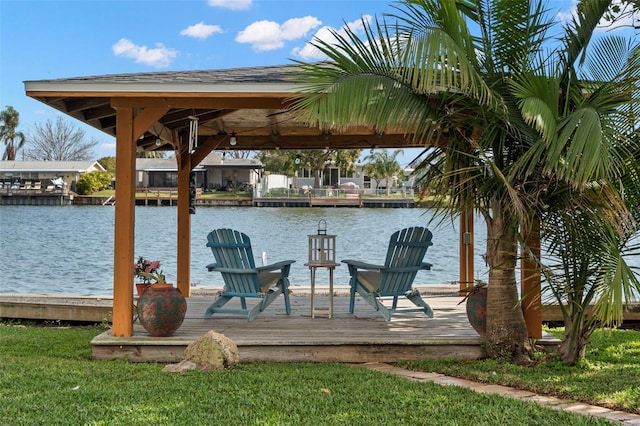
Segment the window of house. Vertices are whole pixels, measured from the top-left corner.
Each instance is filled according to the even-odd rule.
[[[315,176],[314,175],[311,169],[307,168],[303,168],[303,169],[299,171],[299,177],[307,178],[311,178]]]

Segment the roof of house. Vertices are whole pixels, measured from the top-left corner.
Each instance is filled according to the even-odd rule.
[[[58,173],[69,172],[81,173],[95,167],[101,171],[105,171],[104,167],[96,161],[0,161],[0,172],[54,172]]]
[[[225,159],[221,161],[215,159],[208,161],[211,157],[207,157],[199,165],[194,168],[194,170],[202,170],[205,168],[243,168],[260,169],[264,167],[257,159]],[[177,164],[175,158],[160,159],[162,158],[136,158],[136,170],[147,171],[177,171]]]

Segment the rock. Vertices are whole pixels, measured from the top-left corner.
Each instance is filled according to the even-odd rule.
[[[168,365],[162,370],[166,372],[181,372],[195,369],[199,369],[207,371],[235,367],[239,362],[239,352],[235,343],[224,335],[211,330],[187,347],[185,351],[183,359],[180,363]]]
[[[179,363],[175,364],[170,364],[165,366],[162,371],[165,372],[170,372],[181,373],[186,371],[193,370],[198,368],[194,362],[184,360]]]

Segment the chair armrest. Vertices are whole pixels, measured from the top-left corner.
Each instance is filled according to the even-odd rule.
[[[394,267],[386,268],[385,271],[390,273],[394,273],[398,272],[400,273],[415,272],[425,269],[425,265],[421,264],[421,265],[402,267]]]
[[[257,271],[262,272],[267,271],[271,271],[281,269],[291,265],[291,264],[295,263],[295,260],[284,260],[286,261],[282,261],[275,263],[259,267],[256,268]]]
[[[421,265],[421,269],[428,270],[430,270],[433,265],[431,263],[423,262]]]
[[[370,270],[381,271],[387,269],[384,265],[378,265],[354,260],[346,259],[348,260],[343,260],[340,262],[345,263],[351,268],[352,267],[359,269]]]
[[[245,269],[229,268],[221,267],[216,264],[211,264],[206,266],[209,272],[219,272],[223,273],[242,274],[256,274],[259,272],[257,268],[249,269]]]

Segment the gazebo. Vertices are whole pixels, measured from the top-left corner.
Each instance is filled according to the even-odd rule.
[[[390,131],[380,132],[373,128],[354,126],[343,132],[297,121],[287,109],[301,87],[290,79],[297,71],[296,65],[284,65],[214,70],[120,74],[32,81],[25,81],[25,94],[116,138],[116,185],[113,308],[112,336],[127,337],[133,335],[133,273],[135,214],[135,154],[137,150],[173,150],[176,154],[178,175],[177,232],[177,286],[187,298],[190,294],[190,171],[213,150],[343,149],[418,148],[411,135]],[[522,275],[523,291],[529,297],[523,304],[530,337],[541,337],[540,277],[523,261]],[[474,284],[473,252],[474,248],[472,211],[461,214],[460,227],[460,289]]]

